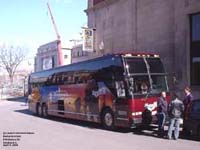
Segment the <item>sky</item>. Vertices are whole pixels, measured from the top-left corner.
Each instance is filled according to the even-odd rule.
[[[81,31],[81,27],[85,26],[87,23],[87,16],[84,11],[87,7],[87,0],[0,0],[0,43],[4,43],[26,47],[29,49],[29,54],[32,58],[36,53],[38,47],[49,42],[56,40],[57,37],[55,32],[47,6],[47,1],[49,4],[60,35],[61,37],[62,43],[68,43],[70,39],[78,38]]]

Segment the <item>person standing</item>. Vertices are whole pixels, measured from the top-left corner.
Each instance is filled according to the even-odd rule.
[[[193,99],[193,94],[192,96],[191,89],[189,87],[185,87],[184,92],[186,96],[185,97],[183,101],[184,106],[183,121],[183,132],[182,130],[183,134],[187,135],[188,133],[188,132],[185,128],[185,120],[187,120],[188,114],[188,112],[190,108],[191,103]]]
[[[191,89],[188,87],[187,86],[184,90],[184,91],[186,95],[186,97],[184,99],[183,104],[184,102],[184,107],[185,107],[183,119],[185,120],[187,115],[188,110],[190,106],[191,102],[193,99],[192,92],[191,94]]]
[[[158,99],[157,104],[158,108],[157,112],[158,110],[157,118],[158,116],[158,136],[163,137],[164,135],[164,127],[166,118],[167,110],[168,106],[166,98],[166,93],[167,92],[163,91],[162,90],[161,95]]]
[[[172,135],[173,129],[174,127],[174,138],[176,141],[179,137],[179,133],[180,121],[182,114],[184,110],[184,105],[182,101],[181,101],[176,93],[174,93],[174,98],[170,103],[168,109],[169,120],[168,135],[168,139],[172,139]]]

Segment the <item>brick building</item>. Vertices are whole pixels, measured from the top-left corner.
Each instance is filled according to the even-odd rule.
[[[184,86],[188,85],[192,87],[194,96],[200,96],[200,23],[200,0],[88,0],[88,7],[86,11],[88,18],[88,27],[95,29],[94,51],[100,55],[110,53],[128,51],[139,51],[152,52],[160,55],[165,66],[166,70],[169,74],[171,88],[173,88],[172,79],[176,79],[175,89],[182,90]],[[104,46],[102,50],[102,42]]]

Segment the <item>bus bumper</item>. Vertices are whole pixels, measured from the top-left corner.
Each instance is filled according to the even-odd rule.
[[[132,118],[134,119],[130,119],[130,128],[135,128],[141,125],[142,123],[142,118]]]
[[[116,119],[115,121],[115,125],[119,127],[130,128],[135,128],[140,125],[142,124],[142,118],[131,118],[129,119],[122,119],[124,120],[120,119]]]

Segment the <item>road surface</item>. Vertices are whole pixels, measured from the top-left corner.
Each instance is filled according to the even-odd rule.
[[[152,129],[141,132],[137,130],[129,130],[107,131],[102,129],[100,125],[85,122],[54,118],[46,119],[34,116],[27,110],[28,106],[26,106],[23,102],[17,101],[0,101],[0,119],[1,145],[0,149],[3,150],[158,150],[156,149],[165,150],[200,150],[200,142],[198,141],[185,139],[171,140],[163,139],[156,136],[155,132],[157,129],[152,127]]]

